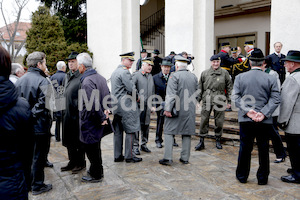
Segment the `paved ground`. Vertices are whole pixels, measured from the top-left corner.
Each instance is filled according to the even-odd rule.
[[[67,164],[67,155],[66,148],[62,147],[61,142],[56,142],[52,139],[49,160],[54,163],[54,168],[45,168],[46,182],[53,184],[53,188],[50,192],[35,196],[30,195],[30,199],[38,200],[55,199],[72,199],[76,200],[109,199],[160,199],[172,200],[193,199],[260,199],[272,199],[285,200],[300,199],[300,185],[294,184],[288,184],[280,181],[280,177],[286,174],[286,170],[289,166],[289,160],[280,164],[271,163],[271,172],[268,185],[262,186],[257,185],[256,175],[256,171],[258,167],[257,151],[253,151],[251,170],[250,176],[247,184],[241,184],[235,178],[235,172],[237,160],[238,147],[239,143],[228,142],[223,145],[223,150],[216,150],[214,141],[209,139],[205,141],[206,149],[200,152],[193,150],[198,141],[198,137],[193,137],[190,164],[184,165],[178,161],[181,149],[181,137],[176,137],[180,147],[174,147],[173,162],[173,166],[163,166],[158,163],[159,159],[163,158],[163,149],[156,148],[154,141],[155,134],[151,131],[150,136],[150,141],[148,146],[152,151],[152,153],[142,153],[143,161],[135,164],[131,163],[113,163],[113,139],[112,134],[102,139],[102,150],[104,170],[104,178],[102,182],[98,183],[82,183],[80,180],[82,175],[86,175],[86,170],[79,174],[73,175],[69,172],[61,172],[59,168]],[[274,153],[270,153],[270,158],[272,162],[275,158]]]

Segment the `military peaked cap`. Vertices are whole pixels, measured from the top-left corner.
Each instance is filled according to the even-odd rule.
[[[231,47],[231,52],[234,53],[236,53],[238,49],[236,48],[238,47],[233,47],[232,49]]]
[[[147,57],[141,61],[149,64],[153,66],[154,65],[153,58],[151,57]]]
[[[244,45],[245,46],[250,45],[254,45],[254,42],[252,41],[246,41]]]
[[[123,58],[127,58],[133,61],[135,60],[134,57],[135,53],[133,52],[130,52],[122,54],[119,55]]]
[[[225,43],[221,43],[221,47],[230,47],[230,43],[228,42],[223,42]]]

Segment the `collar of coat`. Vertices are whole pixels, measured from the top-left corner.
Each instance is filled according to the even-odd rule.
[[[298,68],[292,72],[291,73],[291,74],[296,72],[300,72],[300,68]]]
[[[30,67],[28,70],[28,72],[38,73],[42,76],[46,78],[47,77],[45,73],[40,69],[36,67]]]
[[[72,73],[71,69],[68,73],[69,78],[74,77],[78,77],[80,74],[79,70],[77,70],[73,73]]]
[[[222,69],[220,66],[219,68],[215,70],[214,70],[211,66],[209,72],[211,74],[215,74],[220,75],[222,73]]]
[[[146,76],[147,73],[143,70],[141,69],[139,70],[142,75]]]

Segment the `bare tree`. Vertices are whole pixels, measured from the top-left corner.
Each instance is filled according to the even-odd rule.
[[[9,39],[10,40],[6,40],[4,37],[4,33],[2,32],[0,32],[0,39],[4,42],[7,47],[7,49],[11,56],[12,61],[15,62],[17,56],[24,45],[26,41],[26,39],[22,40],[20,46],[19,44],[15,50],[15,41],[16,35],[18,31],[19,26],[19,22],[21,15],[22,11],[29,1],[30,0],[14,0],[15,5],[14,7],[14,11],[16,15],[16,19],[13,24],[15,25],[8,24],[7,17],[10,15],[6,16],[5,15],[3,5],[4,0],[0,0],[0,8],[3,20],[4,20],[7,33],[8,33]],[[10,1],[12,0],[8,0]]]

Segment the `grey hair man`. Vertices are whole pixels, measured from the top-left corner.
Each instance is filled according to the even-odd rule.
[[[12,63],[11,66],[12,66],[11,70],[11,74],[10,75],[9,80],[15,84],[17,80],[25,74],[25,72],[24,68],[21,64],[17,63]]]
[[[184,164],[188,164],[189,162],[191,143],[191,135],[195,135],[195,123],[196,101],[196,96],[194,96],[197,90],[197,77],[187,69],[187,64],[189,60],[181,56],[175,56],[175,62],[176,72],[172,73],[168,81],[164,111],[164,115],[166,116],[164,129],[165,145],[164,158],[158,161],[161,165],[171,165],[173,161],[172,159],[173,145],[174,140],[172,135],[182,135],[182,147],[181,156],[179,160],[181,162]],[[175,115],[174,108],[178,114],[179,115]]]
[[[20,95],[21,96],[28,100],[31,110],[33,116],[34,124],[34,147],[32,169],[32,184],[31,186],[33,195],[37,195],[48,191],[52,189],[52,184],[44,184],[44,167],[46,164],[47,153],[49,149],[50,135],[51,137],[50,130],[52,122],[49,110],[46,107],[46,92],[44,89],[49,87],[49,82],[46,78],[45,71],[47,67],[46,64],[46,55],[42,52],[34,52],[29,54],[26,60],[29,68],[27,73],[19,79],[16,83],[16,87],[19,91]]]
[[[256,138],[259,154],[259,167],[256,175],[258,180],[258,185],[266,185],[268,182],[268,177],[270,172],[269,153],[269,134],[272,129],[272,114],[280,103],[280,94],[276,78],[262,71],[265,59],[264,55],[260,49],[255,49],[249,58],[250,60],[251,70],[236,77],[232,96],[232,100],[239,109],[238,114],[238,120],[240,128],[240,147],[237,167],[236,172],[236,178],[242,183],[246,183],[250,172],[251,158],[251,153],[253,149],[254,139]]]
[[[55,97],[56,99],[56,108],[57,112],[54,113],[56,123],[55,132],[55,137],[57,142],[61,141],[60,130],[61,130],[60,125],[61,127],[62,115],[62,110],[66,109],[65,108],[65,104],[64,106],[63,101],[64,103],[63,99],[64,99],[63,95],[64,91],[63,87],[63,83],[66,75],[65,70],[66,72],[66,63],[63,61],[58,61],[56,65],[57,69],[56,73],[51,76],[50,79],[52,83],[56,93]]]
[[[84,145],[84,149],[89,160],[91,164],[89,169],[88,176],[83,176],[82,179],[83,182],[90,182],[92,183],[99,182],[103,176],[103,170],[101,152],[101,139],[104,135],[104,125],[110,125],[108,117],[109,111],[104,109],[104,98],[110,94],[105,78],[96,72],[92,67],[92,59],[88,53],[80,53],[77,57],[79,72],[84,75],[81,78],[81,89],[79,93],[79,114],[80,140]],[[81,97],[85,96],[89,99],[88,103]],[[92,101],[92,106],[90,106],[90,102]],[[112,127],[109,128],[112,130]]]

